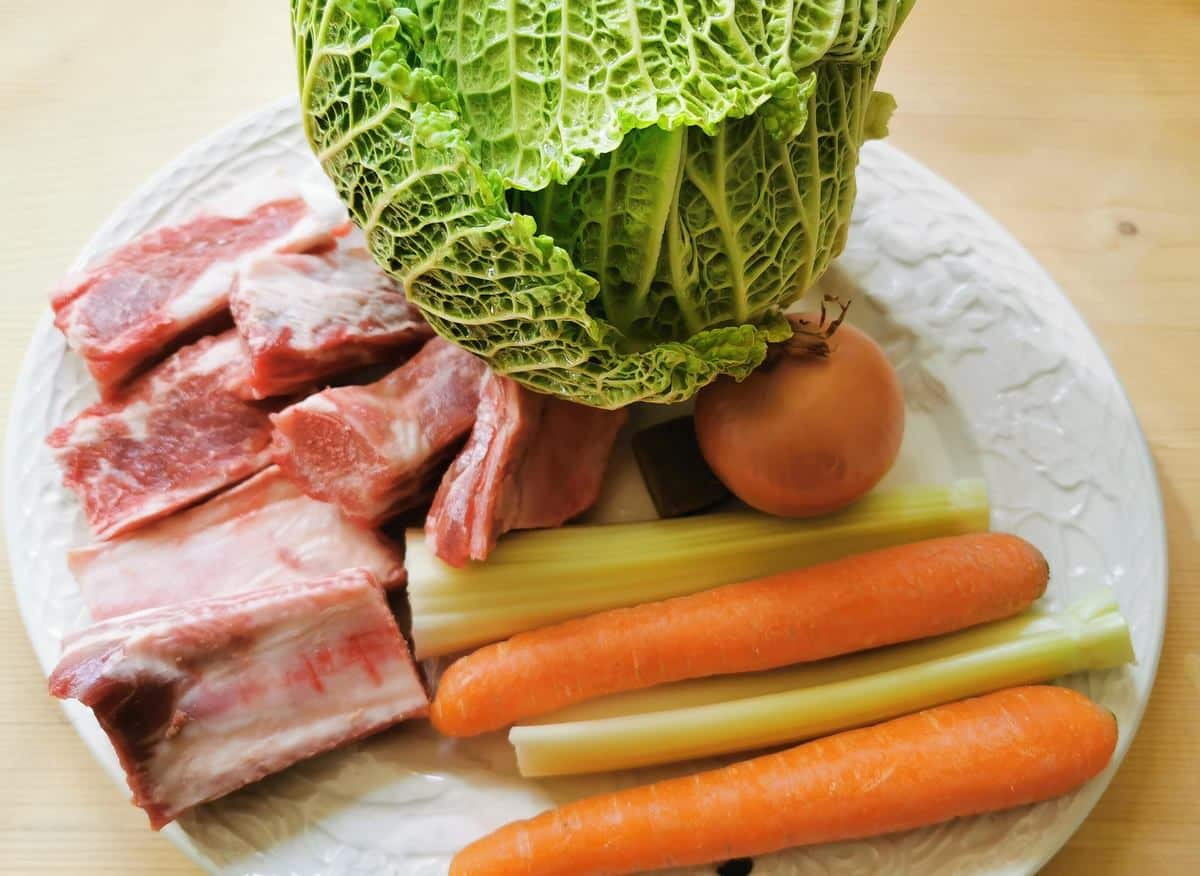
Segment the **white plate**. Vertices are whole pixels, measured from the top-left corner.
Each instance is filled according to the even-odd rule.
[[[1139,663],[1126,669],[1067,680],[1116,713],[1121,740],[1110,770],[1078,793],[1046,804],[883,838],[794,851],[758,859],[754,876],[1033,872],[1061,846],[1095,804],[1132,740],[1150,693],[1163,635],[1166,603],[1166,559],[1161,502],[1149,452],[1125,394],[1097,342],[1054,283],[1010,236],[944,181],[886,144],[871,144],[863,151],[859,195],[849,247],[825,284],[860,288],[855,317],[884,344],[904,377],[911,419],[902,459],[891,478],[936,480],[982,472],[993,494],[993,526],[1025,535],[1046,553],[1055,572],[1047,597],[1057,606],[1099,585],[1112,586],[1131,625]],[[500,824],[565,800],[674,770],[536,782],[520,780],[504,742],[490,739],[466,745],[440,740],[418,723],[316,759],[206,808],[167,830],[170,838],[211,872],[223,874],[443,874],[455,849]],[[18,602],[40,662],[47,672],[57,659],[62,634],[85,623],[86,615],[62,555],[68,546],[87,540],[82,520],[42,441],[47,432],[94,397],[84,370],[46,318],[38,328],[23,367],[10,420],[6,458],[6,525]],[[317,173],[300,131],[296,106],[290,100],[265,110],[199,144],[147,184],[108,221],[79,257],[79,266],[153,225],[182,218],[202,200],[247,174],[278,166],[297,173]],[[88,711],[69,702],[67,716],[115,778],[122,780],[110,747]],[[628,516],[645,507],[636,478],[618,476],[606,500],[606,516]]]

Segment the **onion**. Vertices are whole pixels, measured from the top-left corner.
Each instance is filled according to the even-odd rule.
[[[746,504],[773,515],[807,517],[836,511],[864,495],[882,479],[897,458],[904,430],[904,401],[899,379],[879,345],[860,330],[842,323],[843,314],[827,325],[824,312],[794,318],[795,338],[773,350],[765,364],[739,384],[725,377],[699,392],[695,409],[695,432],[704,458],[721,481]]]

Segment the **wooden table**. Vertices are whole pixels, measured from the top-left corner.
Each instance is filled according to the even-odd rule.
[[[1125,381],[1149,437],[1162,479],[1170,531],[1171,589],[1167,639],[1158,682],[1144,725],[1114,783],[1086,824],[1045,872],[1053,875],[1200,874],[1200,552],[1195,529],[1200,506],[1200,21],[1196,0],[921,0],[889,57],[883,84],[901,100],[891,141],[948,177],[1012,230],[1057,278],[1099,335]],[[16,369],[48,289],[102,220],[144,179],[195,140],[294,88],[285,0],[211,0],[201,5],[124,0],[101,3],[39,4],[0,0],[0,278],[0,410],[7,413]],[[97,766],[48,696],[5,580],[0,591],[0,873],[195,874],[195,866],[145,826],[145,819]]]

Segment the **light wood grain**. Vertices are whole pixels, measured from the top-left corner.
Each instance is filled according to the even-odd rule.
[[[1053,875],[1200,874],[1200,552],[1195,527],[1200,508],[1200,121],[1200,8],[1194,0],[1008,0],[921,0],[887,61],[883,84],[901,100],[891,140],[954,182],[1012,230],[1059,280],[1101,338],[1133,398],[1160,467],[1170,531],[1171,591],[1167,639],[1154,698],[1128,758],[1094,814],[1045,872]],[[39,4],[2,0],[0,10],[0,161],[0,411],[7,412],[18,364],[48,289],[99,223],[144,179],[196,139],[291,90],[293,82],[285,0],[216,0],[193,4],[114,0],[103,3]],[[163,838],[157,837],[98,767],[47,696],[5,579],[0,593],[0,873],[193,874],[197,870]]]

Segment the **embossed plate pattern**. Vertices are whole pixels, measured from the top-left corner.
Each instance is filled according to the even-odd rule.
[[[895,479],[937,479],[982,472],[992,490],[994,527],[1017,532],[1043,548],[1055,572],[1047,598],[1058,606],[1102,583],[1113,588],[1131,625],[1139,663],[1126,669],[1065,680],[1099,700],[1119,717],[1121,738],[1117,756],[1106,774],[1070,797],[1008,813],[969,819],[890,837],[791,851],[757,860],[755,876],[902,874],[1031,874],[1061,846],[1095,804],[1132,740],[1150,692],[1163,634],[1166,599],[1166,560],[1161,501],[1148,449],[1126,396],[1093,336],[1055,284],[1011,237],[948,184],[886,144],[867,145],[858,176],[860,191],[848,248],[826,284],[857,287],[866,298],[857,310],[901,369],[912,423]],[[205,808],[168,829],[168,836],[211,873],[355,876],[444,874],[454,849],[497,825],[580,795],[681,771],[672,769],[543,782],[521,781],[505,744],[493,738],[464,745],[440,740],[418,723],[314,760]],[[6,525],[18,602],[40,663],[47,672],[55,663],[63,633],[86,623],[86,615],[62,554],[88,536],[42,441],[46,432],[94,398],[89,379],[46,318],[39,325],[20,374],[6,446]],[[297,173],[318,174],[302,138],[296,107],[290,100],[267,109],[199,144],[150,181],[111,218],[80,255],[78,267],[148,227],[178,219],[239,177],[280,166]],[[66,714],[114,778],[121,780],[114,756],[89,711],[68,702]],[[613,499],[611,516],[620,517],[638,502]],[[676,873],[712,873],[710,867]]]

